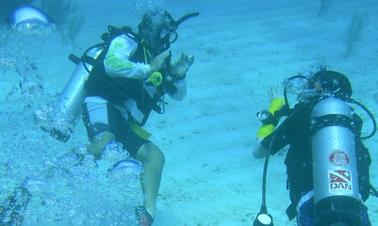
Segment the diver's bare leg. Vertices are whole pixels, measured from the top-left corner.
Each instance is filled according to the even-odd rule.
[[[159,190],[162,172],[164,166],[165,160],[164,156],[160,149],[155,145],[151,143],[146,143],[138,150],[136,158],[143,163],[144,171],[142,177],[142,185],[145,198],[144,199],[144,205],[149,214],[154,217],[156,209],[156,200]]]
[[[92,139],[90,143],[87,147],[88,152],[93,155],[94,155],[96,159],[99,159],[101,156],[102,152],[107,144],[114,139],[115,139],[115,137],[112,133],[108,132],[103,132],[93,139]]]

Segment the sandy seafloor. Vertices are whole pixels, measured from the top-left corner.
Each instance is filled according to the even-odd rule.
[[[151,115],[147,128],[153,133],[152,139],[164,152],[167,159],[157,206],[157,213],[154,226],[243,226],[252,225],[253,219],[260,208],[263,161],[254,159],[251,154],[254,144],[255,134],[260,124],[255,116],[256,112],[267,107],[269,100],[267,92],[271,86],[279,85],[285,78],[303,72],[315,69],[318,65],[326,63],[330,69],[338,70],[349,75],[353,85],[355,99],[360,100],[375,114],[378,107],[378,45],[378,2],[374,0],[355,0],[335,1],[325,14],[318,16],[320,1],[277,0],[273,1],[240,0],[228,1],[222,0],[188,1],[173,0],[154,3],[170,10],[173,16],[177,18],[188,12],[199,11],[201,16],[186,22],[179,29],[179,39],[173,46],[173,53],[176,57],[181,52],[194,55],[196,60],[187,77],[188,94],[185,100],[178,102],[166,98],[168,105],[165,115]],[[69,143],[61,143],[39,129],[33,120],[33,112],[56,98],[75,67],[66,57],[71,53],[80,54],[89,46],[98,42],[101,34],[109,24],[136,26],[141,10],[149,5],[148,1],[95,1],[81,0],[76,3],[84,24],[73,46],[64,42],[58,33],[37,37],[18,34],[2,28],[1,32],[0,67],[0,130],[0,197],[3,201],[27,176],[42,179],[45,184],[35,186],[33,195],[25,214],[24,225],[134,225],[130,212],[138,194],[127,187],[127,180],[113,181],[105,177],[107,164],[100,161],[97,168],[88,155],[82,165],[75,165],[75,159],[59,158],[73,148],[88,143],[83,125],[79,122]],[[295,225],[294,221],[289,222],[285,214],[285,208],[289,205],[284,162],[285,150],[271,159],[268,180],[268,208],[277,226]],[[353,17],[357,12],[363,19],[362,28],[350,54],[346,56],[348,29]],[[376,136],[366,142],[372,156],[371,181],[378,186],[377,163],[378,138]],[[378,199],[371,197],[367,202],[372,225],[378,225]],[[364,114],[366,121],[364,131],[369,133],[370,123]]]

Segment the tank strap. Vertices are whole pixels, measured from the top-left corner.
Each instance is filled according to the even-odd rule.
[[[76,65],[82,62],[93,66],[96,64],[97,64],[97,60],[94,58],[87,55],[87,53],[91,50],[95,48],[105,48],[106,46],[106,44],[104,43],[99,43],[97,44],[92,46],[85,50],[83,55],[80,57],[77,56],[73,54],[70,54],[68,58],[69,58],[69,60],[76,64]]]
[[[341,126],[350,129],[351,131],[355,131],[353,122],[351,118],[347,116],[343,115],[329,114],[331,115],[325,115],[313,118],[313,122],[310,128],[311,136],[313,136],[315,132],[322,128],[332,126]]]
[[[116,37],[123,34],[126,35],[137,42],[138,43],[140,43],[140,41],[137,34],[132,30],[132,28],[125,26],[121,28],[119,28],[109,25],[108,28],[108,32],[105,33],[101,35],[101,39],[105,42],[97,44],[88,48],[84,53],[82,57],[79,57],[73,54],[69,54],[69,60],[76,64],[78,64],[81,62],[83,62],[93,66],[98,62],[97,60],[91,57],[87,56],[87,52],[91,49],[95,48],[96,47],[100,47],[104,49],[105,51],[103,52],[107,52],[107,48],[109,47],[111,41]]]

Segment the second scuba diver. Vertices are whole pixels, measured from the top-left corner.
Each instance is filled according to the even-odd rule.
[[[289,109],[286,91],[284,97],[274,97],[271,101],[270,108],[257,114],[263,124],[257,133],[258,143],[253,153],[256,158],[266,157],[266,165],[270,155],[274,155],[280,150],[289,145],[285,161],[287,172],[287,188],[290,193],[291,202],[286,212],[290,219],[296,218],[298,226],[328,226],[332,225],[353,226],[367,226],[371,225],[368,217],[367,208],[363,203],[374,190],[369,179],[369,168],[371,161],[369,153],[362,140],[372,136],[375,131],[375,122],[373,118],[374,132],[367,137],[361,137],[362,119],[353,110],[350,103],[360,106],[366,110],[372,118],[372,114],[362,105],[351,99],[352,89],[349,79],[345,75],[335,71],[321,69],[308,78],[303,76],[296,76],[292,79],[305,79],[307,88],[300,93],[300,101],[293,109]],[[267,208],[265,204],[265,183],[263,189],[263,204],[254,225],[274,225],[271,217],[267,212]],[[280,123],[280,119],[285,115],[286,119]],[[266,175],[266,167],[264,167],[264,178]],[[287,84],[291,83],[288,79]]]

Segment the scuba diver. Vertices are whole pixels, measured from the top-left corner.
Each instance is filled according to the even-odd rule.
[[[48,120],[36,112],[36,119],[48,121],[47,125],[40,126],[60,141],[67,141],[70,137],[84,104],[83,119],[90,142],[86,150],[98,159],[113,155],[107,150],[126,150],[131,157],[141,162],[143,167],[141,179],[144,196],[143,206],[135,207],[136,215],[141,226],[147,226],[152,224],[155,213],[157,196],[160,184],[165,159],[161,150],[149,140],[150,134],[142,128],[152,111],[162,114],[165,110],[166,103],[164,99],[165,93],[177,100],[182,100],[186,94],[186,75],[194,60],[193,56],[182,54],[175,62],[171,62],[171,56],[170,47],[178,38],[177,30],[180,24],[192,17],[198,16],[199,13],[189,13],[176,21],[166,10],[157,9],[145,11],[136,33],[129,27],[116,28],[112,26],[108,26],[108,32],[102,35],[103,43],[97,44],[87,49],[81,58],[71,55],[70,59],[76,63],[77,67],[48,116]],[[117,162],[112,168],[132,168],[132,162]]]
[[[363,202],[367,200],[370,194],[377,195],[376,191],[371,184],[369,178],[370,155],[362,140],[374,136],[376,124],[370,112],[361,104],[351,98],[352,88],[349,80],[344,74],[323,68],[310,76],[297,75],[287,79],[284,84],[284,97],[272,97],[269,109],[256,114],[262,123],[257,135],[257,145],[252,154],[257,158],[265,158],[262,204],[260,211],[255,220],[254,225],[273,225],[273,220],[267,211],[266,202],[266,174],[269,157],[289,145],[285,161],[287,172],[287,187],[289,191],[291,203],[286,211],[290,220],[296,218],[298,226],[366,226],[371,225],[366,208]],[[374,125],[373,132],[368,136],[361,136],[362,120],[354,111],[351,105],[356,105],[364,109],[372,119]],[[299,84],[298,79],[303,83],[302,91],[298,93],[299,102],[291,109],[288,101],[287,90],[295,84]],[[280,123],[281,117],[287,118]]]

